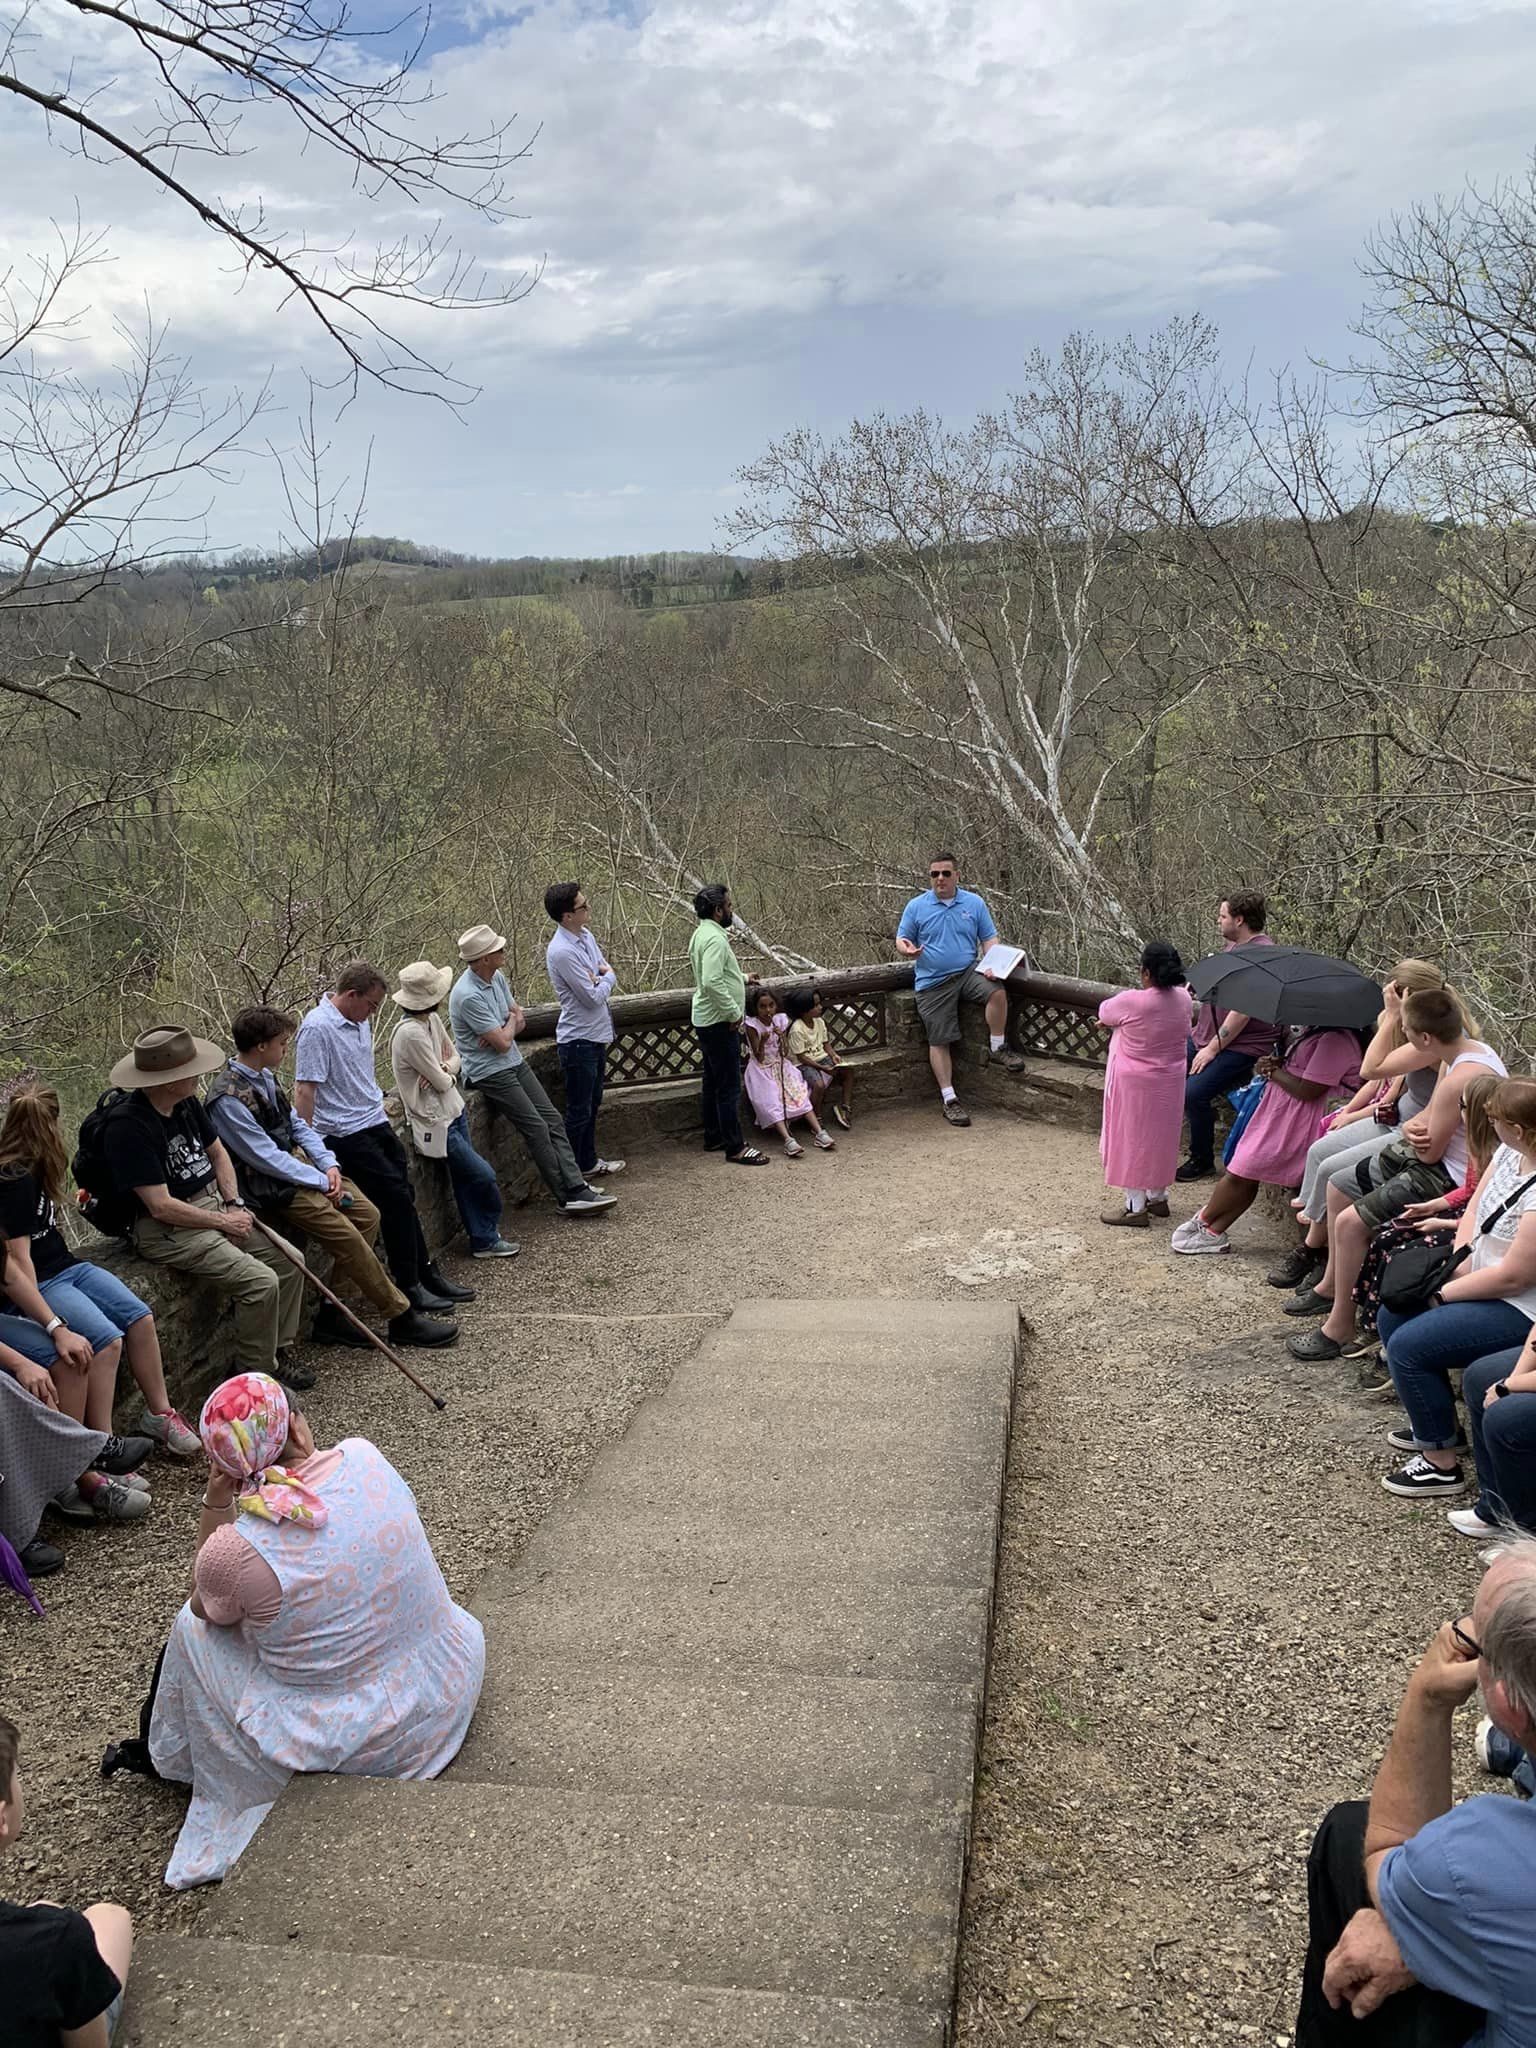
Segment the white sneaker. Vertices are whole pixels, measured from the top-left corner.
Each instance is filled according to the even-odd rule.
[[[835,1142],[830,1135],[824,1129],[814,1137],[814,1143],[817,1149],[828,1151],[836,1149]]]
[[[1191,1255],[1223,1253],[1230,1251],[1230,1239],[1226,1234],[1211,1231],[1200,1216],[1196,1215],[1177,1228],[1171,1235],[1170,1247],[1176,1254]]]
[[[611,1177],[626,1171],[627,1162],[622,1159],[613,1160],[600,1158],[588,1172],[587,1176],[589,1180],[598,1178]]]
[[[198,1455],[202,1449],[201,1439],[174,1407],[163,1414],[155,1414],[145,1407],[136,1433],[151,1438],[171,1455],[180,1458],[188,1458]]]
[[[1449,1525],[1457,1534],[1474,1540],[1487,1538],[1497,1533],[1495,1525],[1482,1518],[1474,1507],[1448,1511],[1446,1519]]]
[[[785,1140],[785,1153],[787,1158],[796,1159],[803,1156],[803,1146],[795,1139],[791,1137]]]

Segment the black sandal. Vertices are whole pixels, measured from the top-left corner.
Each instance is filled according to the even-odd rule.
[[[747,1146],[740,1153],[728,1156],[728,1163],[741,1164],[751,1166],[766,1166],[769,1162],[767,1156],[754,1147]]]

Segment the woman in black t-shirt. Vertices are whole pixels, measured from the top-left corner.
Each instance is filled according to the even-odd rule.
[[[31,1363],[31,1374],[16,1374],[30,1392],[90,1427],[111,1434],[118,1360],[124,1354],[146,1406],[138,1431],[179,1458],[201,1455],[200,1441],[171,1405],[151,1309],[108,1270],[77,1258],[59,1231],[57,1217],[67,1170],[56,1091],[36,1085],[21,1089],[10,1101],[0,1131],[0,1239],[4,1246],[4,1274],[0,1289],[0,1340]],[[114,1453],[115,1438],[100,1460],[105,1472],[126,1469]],[[78,1488],[88,1505],[100,1489],[89,1477]]]

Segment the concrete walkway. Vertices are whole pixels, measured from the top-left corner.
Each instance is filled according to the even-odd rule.
[[[961,1898],[982,1703],[1018,1327],[1008,1304],[880,1300],[743,1302],[544,1523],[516,1567],[487,1579],[476,1602],[489,1636],[487,1685],[468,1744],[448,1776],[429,1784],[313,1778],[294,1783],[191,1937],[152,1936],[136,1959],[124,2039],[133,2048],[282,2048],[282,2043],[481,2042],[513,2048],[940,2048],[950,2026]]]

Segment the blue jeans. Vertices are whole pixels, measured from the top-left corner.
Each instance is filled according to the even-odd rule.
[[[1252,1078],[1257,1055],[1228,1049],[1219,1052],[1201,1073],[1188,1075],[1185,1092],[1185,1114],[1189,1128],[1189,1159],[1196,1167],[1209,1168],[1215,1164],[1215,1104],[1222,1097]],[[1192,1063],[1197,1050],[1191,1038],[1187,1047],[1187,1061]]]
[[[604,1097],[607,1044],[585,1040],[574,1040],[558,1044],[558,1054],[565,1085],[564,1126],[578,1166],[585,1174],[597,1166],[599,1155],[596,1140],[597,1117]]]
[[[473,1250],[486,1250],[498,1240],[504,1201],[494,1167],[476,1151],[469,1136],[466,1112],[461,1112],[448,1127],[447,1161],[456,1201]]]
[[[1378,1309],[1377,1330],[1384,1341],[1391,1377],[1407,1411],[1416,1443],[1422,1448],[1453,1449],[1457,1433],[1456,1407],[1448,1376],[1452,1369],[1467,1367],[1491,1353],[1523,1344],[1531,1326],[1529,1318],[1504,1301],[1451,1302],[1406,1318],[1385,1308]]]
[[[119,1340],[134,1323],[151,1314],[151,1309],[108,1270],[81,1262],[38,1284],[39,1289],[52,1312],[62,1317],[72,1331],[87,1338],[95,1355]],[[0,1315],[0,1340],[36,1364],[51,1368],[56,1356],[54,1343],[32,1319],[12,1313]]]
[[[1524,1347],[1513,1347],[1481,1357],[1464,1372],[1462,1392],[1480,1487],[1477,1511],[1490,1524],[1505,1522],[1536,1535],[1536,1392],[1515,1392],[1484,1407],[1489,1389],[1515,1369]]]

